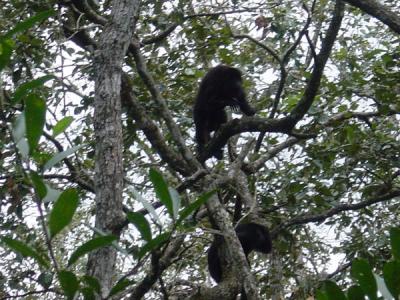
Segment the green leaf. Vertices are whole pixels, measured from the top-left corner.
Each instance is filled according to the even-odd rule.
[[[13,38],[13,36],[17,33],[27,30],[33,27],[35,23],[39,23],[45,20],[56,13],[55,12],[54,10],[47,10],[49,11],[44,11],[39,13],[34,16],[27,19],[21,22],[17,23],[17,24],[14,28],[9,31],[2,37],[0,37],[0,42],[4,40],[5,39]]]
[[[82,281],[93,290],[99,294],[101,293],[101,286],[97,278],[96,278],[92,276],[86,275],[82,277]]]
[[[13,49],[13,47],[14,43],[10,40],[4,40],[0,42],[0,72],[9,64]]]
[[[66,117],[65,117],[58,122],[57,123],[53,128],[53,137],[55,137],[66,130],[70,125],[73,122],[74,118],[70,116]]]
[[[390,231],[390,239],[392,254],[395,259],[399,261],[400,261],[400,228],[391,228]]]
[[[170,233],[162,233],[153,239],[148,242],[139,250],[138,255],[138,259],[140,259],[149,252],[159,247],[165,242],[167,241],[170,235]]]
[[[17,118],[13,126],[12,132],[13,138],[22,157],[24,158],[28,158],[29,152],[29,147],[27,142],[25,138],[26,133],[25,114],[23,111]]]
[[[46,268],[50,267],[49,266],[49,261],[47,257],[45,258],[40,255],[33,249],[24,243],[20,241],[7,237],[2,237],[1,239],[8,247],[22,255],[24,257],[30,257],[34,259],[42,266]]]
[[[95,300],[96,298],[95,294],[94,293],[93,289],[92,289],[89,287],[84,287],[80,289],[81,294],[83,295],[83,299],[86,300]]]
[[[386,286],[392,295],[395,299],[398,299],[400,295],[400,262],[398,261],[394,261],[390,262],[387,262],[384,266],[383,271],[383,275]]]
[[[32,153],[36,147],[43,132],[43,128],[45,123],[46,111],[46,105],[45,100],[41,99],[41,98],[34,94],[29,94],[25,102],[25,116],[26,132],[26,136],[28,141],[30,154]]]
[[[17,118],[13,126],[12,134],[13,136],[14,141],[17,143],[22,139],[24,138],[26,134],[26,130],[25,113],[21,113]]]
[[[49,170],[50,169],[55,165],[84,146],[85,145],[78,145],[56,154],[48,161],[46,163],[43,168],[43,171]]]
[[[23,137],[16,145],[22,157],[26,159],[29,157],[29,146],[27,140],[24,138]]]
[[[58,190],[54,189],[50,186],[46,184],[46,188],[47,192],[46,196],[42,199],[43,203],[47,203],[54,202],[59,198],[62,192]]]
[[[40,274],[38,278],[38,283],[42,285],[45,289],[48,289],[51,285],[53,281],[53,273],[48,272],[44,272]]]
[[[353,286],[349,288],[347,293],[348,297],[349,300],[365,300],[365,294],[361,288],[360,286]]]
[[[173,208],[173,218],[175,221],[178,216],[178,214],[181,204],[181,199],[179,194],[176,189],[172,188],[173,187],[168,187],[168,190],[172,200]]]
[[[354,127],[348,126],[349,127],[345,127],[346,136],[347,140],[350,144],[354,144],[355,140],[355,132]]]
[[[42,199],[44,199],[47,193],[47,189],[45,184],[43,183],[42,179],[37,173],[33,172],[31,172],[30,176],[33,183],[34,188],[36,193],[42,201]]]
[[[212,190],[212,191],[202,194],[199,198],[184,209],[180,212],[180,216],[177,222],[178,225],[184,220],[191,214],[200,207],[208,201],[211,196],[215,193],[215,190]]]
[[[316,300],[329,300],[328,296],[323,292],[320,290],[319,289],[316,293]]]
[[[117,237],[110,235],[108,236],[103,236],[94,238],[83,244],[76,249],[72,254],[68,262],[68,266],[72,265],[74,263],[81,257],[92,251],[109,245],[114,241],[118,238]]]
[[[142,214],[135,212],[128,212],[127,214],[127,218],[129,221],[131,223],[136,227],[141,234],[142,238],[148,242],[152,239],[151,229],[149,224],[147,220]]]
[[[109,297],[113,296],[124,290],[133,283],[132,281],[125,279],[124,279],[120,281],[113,287],[112,288],[110,292]]]
[[[357,281],[360,286],[364,292],[369,298],[369,299],[373,300],[377,299],[377,285],[373,274],[370,266],[366,260],[362,259],[357,259],[352,262],[351,274]]]
[[[142,204],[147,211],[149,212],[152,219],[155,223],[159,224],[161,223],[159,218],[154,208],[150,202],[149,202],[144,198],[143,198],[141,194],[137,192],[137,190],[132,186],[130,186],[129,189],[133,194],[136,200],[137,200],[142,203]]]
[[[379,294],[379,295],[383,297],[383,299],[392,299],[391,293],[389,291],[383,279],[383,278],[378,275],[374,273],[375,281],[376,281]]]
[[[324,290],[328,300],[346,300],[347,298],[343,291],[333,282],[331,281],[325,281],[323,285],[323,290]]]
[[[72,272],[64,270],[63,270],[58,273],[58,274],[59,281],[64,293],[67,297],[67,299],[74,299],[74,297],[79,287],[79,283],[76,277]]]
[[[55,203],[49,217],[49,226],[50,234],[51,238],[52,238],[70,223],[79,203],[78,194],[75,189],[68,189],[62,193],[58,199]]]
[[[36,88],[41,87],[45,84],[44,83],[54,78],[56,78],[52,75],[47,75],[42,77],[41,77],[27,82],[22,84],[18,87],[14,93],[11,103],[14,104],[18,103],[23,97],[27,95],[33,90]]]
[[[154,169],[150,169],[149,175],[150,179],[153,184],[156,194],[158,198],[165,206],[170,216],[173,217],[173,204],[168,188],[168,186],[159,172]]]

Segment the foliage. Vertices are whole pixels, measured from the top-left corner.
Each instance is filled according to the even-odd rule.
[[[344,20],[318,84],[309,86],[323,41],[331,22],[335,1],[151,1],[143,1],[133,38],[139,40],[141,58],[151,79],[147,77],[131,48],[124,61],[122,91],[123,162],[125,171],[123,201],[125,222],[108,231],[99,228],[93,221],[99,207],[95,202],[96,156],[95,130],[93,124],[96,42],[114,1],[86,1],[90,11],[78,1],[5,1],[0,9],[0,288],[0,299],[25,298],[56,299],[97,298],[102,289],[99,279],[86,272],[88,255],[111,246],[118,256],[113,284],[107,294],[123,298],[142,290],[148,299],[172,298],[187,299],[197,285],[207,285],[206,251],[212,240],[205,205],[217,194],[232,219],[236,195],[250,195],[257,200],[257,209],[274,234],[274,256],[251,258],[251,269],[256,276],[262,298],[301,299],[398,299],[400,292],[400,235],[398,227],[400,216],[400,101],[400,37],[377,20],[350,5],[346,6]],[[250,101],[258,110],[251,129],[245,119],[228,125],[239,129],[240,135],[230,138],[230,156],[226,147],[223,161],[208,160],[204,169],[191,165],[195,147],[191,108],[199,82],[209,67],[222,62],[240,68],[244,75],[244,85]],[[318,90],[311,106],[292,131],[268,130],[258,153],[253,153],[254,145],[263,124],[289,116],[311,88]],[[400,2],[382,1],[393,12],[400,12]],[[233,118],[242,117],[233,112]]]
[[[383,299],[398,299],[400,295],[400,262],[398,259],[398,255],[397,250],[400,246],[400,228],[392,228],[390,231],[390,237],[392,249],[393,260],[386,262],[383,268],[383,278],[373,272],[371,267],[367,261],[363,259],[357,259],[352,262],[351,274],[358,284],[350,287],[347,291],[347,297],[333,281],[326,281],[322,289],[318,293],[317,299],[321,300],[328,299],[348,299],[350,300],[365,299],[366,296],[369,299],[378,299],[378,290]]]

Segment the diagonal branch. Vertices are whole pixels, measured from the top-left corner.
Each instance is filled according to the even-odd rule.
[[[299,44],[304,35],[306,35],[308,28],[311,23],[311,15],[308,9],[304,5],[303,8],[307,11],[308,15],[306,22],[303,27],[294,43],[290,46],[279,61],[280,67],[280,72],[281,74],[278,87],[273,102],[272,109],[269,115],[269,118],[274,118],[278,108],[286,82],[288,74],[286,67],[290,56]],[[264,136],[265,136],[266,132],[261,132],[258,138],[254,151],[256,154],[260,150]],[[316,1],[314,1],[312,6],[314,7]]]
[[[128,108],[128,112],[137,123],[139,127],[144,133],[153,147],[156,149],[162,160],[168,164],[173,169],[183,175],[188,175],[192,173],[192,170],[178,154],[166,144],[162,134],[160,131],[158,126],[148,117],[143,108],[134,95],[132,87],[127,74],[123,74],[122,78],[121,95],[123,102]]]
[[[211,13],[205,13],[193,14],[185,16],[183,16],[179,22],[176,22],[168,26],[165,30],[158,34],[152,37],[146,38],[141,41],[141,44],[146,45],[160,42],[167,37],[179,26],[183,24],[186,20],[204,17],[217,17],[222,15],[235,14],[241,13],[250,11],[248,10],[250,9],[246,9],[242,10],[236,10],[226,11]]]
[[[220,230],[223,236],[226,247],[222,247],[223,251],[228,263],[234,272],[230,274],[233,278],[236,282],[239,281],[244,289],[248,299],[259,299],[254,277],[251,272],[241,245],[230,220],[229,214],[220,202],[217,195],[214,194],[206,203],[207,208],[210,218],[211,223]],[[214,180],[208,176],[203,182],[203,186],[215,187]],[[208,178],[209,184],[206,183]]]
[[[303,95],[299,102],[290,114],[290,117],[294,122],[293,126],[304,117],[307,112],[311,106],[318,92],[321,80],[325,66],[329,57],[341,25],[341,22],[343,18],[344,10],[344,4],[341,0],[337,0],[335,6],[334,13],[330,24],[325,37],[322,42],[321,49],[319,53],[316,58],[314,68]]]
[[[81,179],[81,174],[82,174],[73,164],[68,158],[64,158],[63,160],[65,164],[69,170],[71,175],[67,179],[71,180],[71,181],[76,183],[82,188],[93,193],[95,193],[93,180],[87,176],[87,181]],[[53,137],[49,134],[45,132],[44,131],[44,136],[54,144],[57,149],[60,153],[64,151],[64,149],[60,142],[59,142]]]
[[[140,51],[139,42],[136,40],[130,44],[129,50],[133,57],[135,61],[137,70],[139,75],[151,94],[155,102],[158,106],[159,111],[167,126],[170,132],[172,137],[178,148],[180,153],[187,162],[192,168],[197,169],[202,166],[194,159],[193,153],[189,150],[181,133],[180,129],[173,119],[166,102],[162,96],[159,90],[156,86],[154,79],[151,75],[147,69],[146,63]]]
[[[400,189],[395,189],[381,196],[380,196],[353,204],[344,204],[338,205],[322,213],[318,214],[307,214],[293,218],[293,219],[278,226],[272,231],[272,236],[277,236],[278,232],[286,228],[296,225],[304,224],[314,222],[323,222],[328,218],[338,214],[342,212],[359,210],[372,205],[400,197]]]
[[[72,5],[78,10],[86,16],[86,18],[96,24],[99,24],[104,26],[107,22],[107,19],[100,15],[91,7],[87,1],[88,0],[71,0],[68,4]]]
[[[129,298],[131,300],[136,300],[143,299],[144,294],[149,291],[157,280],[161,276],[163,271],[169,267],[173,262],[174,259],[177,255],[179,249],[183,244],[186,235],[182,235],[177,238],[171,241],[165,250],[163,254],[156,251],[152,253],[152,259],[151,268],[142,281],[137,284],[133,290]]]
[[[396,12],[391,11],[389,7],[382,4],[375,0],[343,0],[347,3],[360,9],[364,12],[374,17],[382,22],[392,29],[396,33],[400,34],[400,15],[395,13]]]

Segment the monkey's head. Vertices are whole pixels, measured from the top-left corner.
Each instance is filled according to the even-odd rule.
[[[216,71],[220,74],[221,81],[220,85],[221,91],[225,96],[224,102],[225,106],[229,106],[236,110],[240,110],[248,116],[252,116],[256,112],[254,108],[250,106],[246,98],[246,95],[243,88],[242,75],[241,71],[235,68],[223,65],[218,65],[220,66],[215,67]]]

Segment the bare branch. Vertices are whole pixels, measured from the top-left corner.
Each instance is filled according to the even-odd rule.
[[[280,225],[272,231],[272,235],[276,236],[277,233],[283,229],[291,226],[309,223],[319,222],[323,222],[328,218],[338,214],[342,212],[359,210],[372,205],[400,197],[400,189],[395,189],[381,196],[363,201],[353,204],[344,204],[338,205],[322,213],[318,214],[308,214],[301,216],[296,217],[291,220]]]
[[[232,36],[235,38],[240,39],[247,39],[254,43],[261,48],[265,50],[276,60],[281,64],[282,63],[281,58],[280,58],[278,53],[277,53],[271,48],[267,45],[263,43],[248,35],[244,34],[233,34],[232,32]]]
[[[5,297],[3,293],[2,296],[0,299],[0,300],[15,299],[24,299],[29,298],[29,296],[41,294],[53,293],[56,294],[60,295],[64,295],[55,289],[43,289],[45,290],[30,291],[22,294],[10,295],[6,295]]]
[[[107,19],[100,15],[88,4],[87,0],[69,0],[71,1],[66,1],[65,3],[71,6],[72,5],[80,12],[84,14],[86,18],[96,24],[105,25],[107,21]]]
[[[400,112],[392,111],[385,113],[384,114],[378,111],[374,112],[355,112],[347,111],[349,112],[339,113],[334,115],[329,118],[329,119],[324,125],[330,126],[334,123],[346,120],[353,118],[357,118],[363,121],[366,119],[374,117],[384,116],[388,116],[396,114],[400,114]]]
[[[299,44],[302,38],[307,32],[308,28],[311,23],[311,16],[307,8],[304,5],[303,7],[307,11],[308,15],[306,22],[295,41],[287,50],[279,61],[280,67],[280,72],[281,74],[278,87],[273,102],[272,108],[268,118],[274,118],[277,111],[278,107],[285,85],[288,74],[286,69],[286,65],[288,62],[290,56]],[[259,136],[255,147],[254,152],[257,153],[261,147],[264,136],[265,136],[266,132],[261,132]],[[314,7],[314,2],[313,5]]]
[[[261,157],[252,163],[246,166],[246,170],[250,173],[254,173],[263,167],[265,163],[275,156],[283,150],[288,148],[294,145],[298,142],[298,138],[291,137],[284,142],[277,145],[272,148],[265,154]]]

